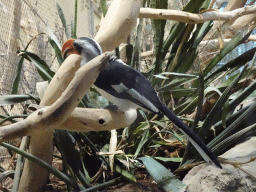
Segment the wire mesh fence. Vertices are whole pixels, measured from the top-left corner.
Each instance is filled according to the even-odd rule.
[[[38,0],[0,0],[0,95],[7,95],[12,93],[12,87],[17,73],[19,62],[21,58],[16,52],[20,50],[24,50],[28,43],[32,40],[28,47],[27,51],[34,53],[47,63],[51,70],[56,72],[59,66],[54,50],[48,41],[48,36],[47,28],[49,27],[57,37],[61,45],[67,38],[59,15],[56,4],[60,6],[63,12],[67,22],[67,26],[70,31],[72,23],[74,24],[75,1],[65,0],[46,0],[42,1]],[[77,18],[77,36],[93,36],[96,32],[97,25],[99,24],[101,14],[99,6],[99,0],[82,0],[84,1],[78,1]],[[37,96],[36,87],[36,83],[42,81],[42,79],[38,73],[36,68],[31,62],[24,60],[21,71],[20,78],[20,82],[18,88],[18,94],[31,94]],[[25,109],[25,104],[24,103],[11,106],[2,106],[0,109],[0,115],[11,115],[22,114]],[[0,166],[7,168],[12,163],[10,154],[3,148],[0,148]],[[16,145],[20,142],[15,141]]]

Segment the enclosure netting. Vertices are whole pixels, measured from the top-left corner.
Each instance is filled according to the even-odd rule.
[[[64,13],[69,30],[70,32],[71,23],[74,23],[75,1],[65,0],[1,0],[0,3],[0,83],[0,95],[8,95],[12,93],[12,86],[17,74],[18,64],[21,58],[17,53],[18,50],[24,50],[30,40],[33,39],[27,50],[28,51],[34,53],[44,60],[55,73],[59,66],[52,47],[48,41],[47,32],[47,26],[51,29],[58,38],[61,46],[66,39],[65,31],[58,13],[56,3],[58,3]],[[92,36],[95,32],[95,28],[100,19],[99,4],[99,0],[85,0],[81,1],[78,1],[78,13],[77,36]],[[31,94],[37,96],[36,87],[36,83],[44,80],[39,75],[35,66],[32,62],[24,60],[21,71],[20,77],[20,81],[17,94]],[[10,115],[22,114],[25,109],[25,103],[20,104],[16,104],[13,106],[1,106],[0,110],[0,114],[5,116]],[[6,170],[9,166],[10,158],[10,154],[0,147],[0,166],[3,166]],[[17,140],[12,142],[17,142]]]

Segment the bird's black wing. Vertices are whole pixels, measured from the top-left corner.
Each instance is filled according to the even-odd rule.
[[[135,70],[118,59],[111,59],[107,65],[101,70],[99,75],[95,83],[94,83],[98,88],[102,89],[115,97],[122,99],[126,99],[129,100],[145,109],[146,109],[155,113],[159,113],[158,107],[160,106],[160,101],[156,92],[152,86],[149,80],[137,71]]]

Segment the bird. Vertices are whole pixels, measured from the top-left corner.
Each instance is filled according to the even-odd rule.
[[[161,115],[163,114],[171,120],[188,138],[188,139],[200,154],[205,161],[210,162],[214,162],[214,164],[220,168],[222,167],[216,157],[195,132],[191,129],[164,104],[160,99],[157,93],[153,87],[150,81],[139,72],[126,64],[122,60],[112,57],[108,63],[101,69],[97,78],[94,84],[95,89],[110,102],[111,102],[122,111],[128,113],[137,117],[137,109],[139,108]],[[98,42],[88,37],[80,37],[76,39],[70,39],[63,44],[62,49],[62,55],[64,59],[71,54],[79,54],[82,58],[80,66],[86,65],[89,61],[103,53],[101,47]]]

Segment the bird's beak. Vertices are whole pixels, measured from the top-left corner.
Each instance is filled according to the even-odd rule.
[[[80,55],[74,47],[73,44],[75,40],[76,39],[70,39],[68,40],[63,44],[62,49],[62,56],[65,60],[70,54],[76,54]]]

